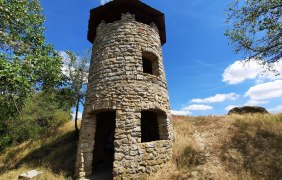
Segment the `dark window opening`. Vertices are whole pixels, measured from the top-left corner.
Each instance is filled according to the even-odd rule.
[[[142,57],[143,69],[143,71],[144,73],[153,74],[153,69],[152,62],[148,59],[144,57]]]
[[[106,112],[102,112],[97,114],[96,117],[96,125],[95,142],[93,154],[93,169],[94,175],[98,175],[101,173],[109,172],[106,174],[111,177],[108,178],[112,178],[112,173],[114,157],[114,142],[115,130],[116,124],[115,126],[116,118],[116,112],[114,111],[108,111]]]
[[[142,111],[141,114],[141,142],[149,142],[153,141],[160,140],[159,130],[157,113],[152,112],[148,111]]]

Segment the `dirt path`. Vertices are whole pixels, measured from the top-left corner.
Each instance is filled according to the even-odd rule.
[[[234,179],[234,173],[228,172],[223,163],[220,156],[221,152],[220,149],[225,138],[227,138],[230,134],[229,132],[232,127],[232,120],[219,118],[212,121],[207,121],[203,120],[203,122],[199,122],[199,120],[191,121],[191,129],[193,129],[192,135],[193,141],[194,141],[199,152],[201,158],[200,165],[197,166],[192,170],[190,179]]]

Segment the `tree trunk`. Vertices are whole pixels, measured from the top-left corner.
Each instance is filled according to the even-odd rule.
[[[76,106],[75,122],[75,134],[78,135],[79,133],[78,125],[77,124],[78,116],[79,106],[80,100],[80,96],[78,96]]]

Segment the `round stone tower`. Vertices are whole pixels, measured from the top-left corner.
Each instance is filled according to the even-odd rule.
[[[81,124],[76,166],[78,179],[93,178],[107,174],[107,178],[119,179],[126,178],[133,179],[140,178],[157,170],[170,159],[172,146],[173,135],[167,86],[162,54],[162,45],[166,42],[164,14],[137,0],[115,0],[107,4],[91,10],[91,14],[89,22],[88,40],[93,43],[93,47],[86,101]]]

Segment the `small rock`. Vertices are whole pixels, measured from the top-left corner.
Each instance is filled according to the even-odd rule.
[[[40,172],[36,170],[32,170],[30,171],[29,171],[25,173],[23,173],[19,175],[19,179],[31,179],[43,173],[44,172]]]

